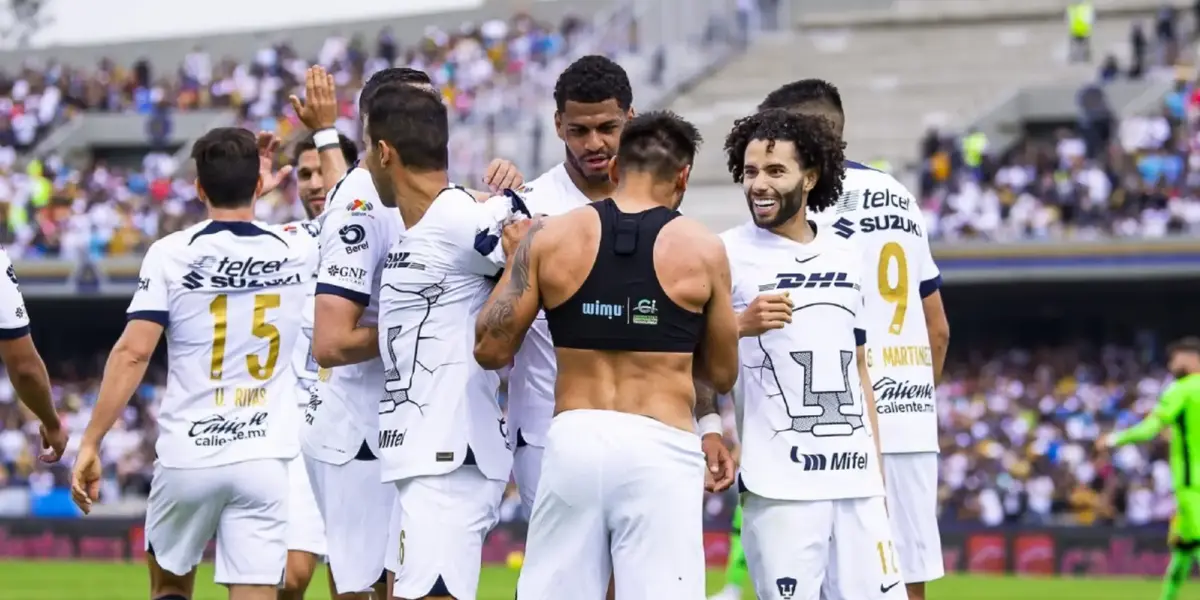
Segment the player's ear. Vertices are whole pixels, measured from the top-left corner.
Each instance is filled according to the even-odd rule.
[[[690,176],[692,165],[686,165],[680,171],[677,177],[676,186],[677,191],[682,192],[686,190]]]
[[[627,120],[629,120],[633,119],[636,115],[636,111],[632,106],[627,110],[626,114]]]
[[[208,203],[207,195],[201,186],[198,177],[194,183],[194,188],[199,199],[206,204]]]
[[[805,193],[811,192],[814,188],[819,179],[820,175],[819,169],[813,168],[808,168],[803,171],[802,180],[802,188]]]
[[[263,181],[261,173],[257,179],[256,186],[254,194],[252,198],[255,199],[259,198],[262,192],[263,186]]]
[[[560,140],[565,141],[565,136],[563,130],[562,115],[560,111],[555,111],[554,116],[554,124],[556,133]]]
[[[620,173],[618,163],[618,158],[615,156],[609,160],[608,167],[608,172],[609,178],[613,185],[617,185],[620,180]]]

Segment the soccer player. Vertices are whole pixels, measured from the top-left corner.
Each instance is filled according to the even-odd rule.
[[[141,380],[160,337],[167,332],[169,378],[158,419],[157,457],[146,516],[145,536],[153,597],[159,600],[191,598],[195,568],[212,536],[218,536],[215,581],[228,586],[231,600],[274,600],[286,566],[288,505],[288,460],[296,456],[299,413],[295,404],[296,372],[279,358],[295,344],[308,283],[317,266],[314,240],[253,221],[253,202],[261,185],[255,136],[244,129],[217,128],[202,136],[193,147],[199,197],[208,205],[210,219],[154,242],[143,260],[139,284],[128,311],[129,322],[108,359],[95,411],[85,432],[72,476],[72,498],[87,513],[98,496],[101,473],[99,446]]]
[[[839,236],[852,237],[864,251],[864,271],[868,275],[861,284],[866,301],[867,361],[876,398],[889,511],[897,552],[910,600],[925,600],[925,584],[945,575],[937,515],[938,439],[935,388],[944,364],[949,340],[949,328],[940,292],[942,278],[931,254],[927,232],[919,205],[905,187],[888,174],[848,161],[842,191],[834,206],[809,216],[819,226],[837,231]],[[832,84],[815,78],[786,84],[766,97],[759,110],[777,109],[829,119],[836,137],[841,140],[845,121],[840,94]]]
[[[831,562],[837,567],[829,576],[836,585],[823,591],[826,600],[862,600],[905,597],[887,516],[878,447],[875,406],[867,367],[862,252],[835,227],[818,227],[808,215],[834,206],[841,191],[844,170],[842,144],[825,119],[770,109],[738,121],[724,144],[733,180],[743,186],[752,221],[721,234],[731,260],[734,306],[739,313],[741,375],[736,397],[742,407],[740,485],[743,492],[742,540],[757,597],[818,600]],[[864,557],[877,557],[879,562],[864,562]]]
[[[554,93],[556,105],[555,121],[556,129],[565,146],[565,160],[519,190],[529,210],[534,214],[557,215],[611,196],[616,186],[607,173],[610,159],[615,155],[623,126],[633,115],[631,85],[624,69],[604,56],[585,56],[568,66],[558,78]],[[554,349],[544,315],[538,316],[517,353],[508,381],[508,426],[515,449],[513,473],[527,516],[532,509],[544,448],[546,432],[553,416],[556,369]]]
[[[394,597],[406,599],[431,598],[476,599],[484,537],[497,521],[500,499],[511,472],[512,460],[504,418],[497,401],[499,375],[481,368],[471,357],[471,322],[493,286],[499,267],[475,246],[482,222],[512,217],[511,209],[524,208],[515,194],[497,198],[495,202],[477,203],[469,192],[448,182],[448,111],[438,96],[414,87],[393,85],[381,88],[369,102],[364,123],[364,138],[369,145],[364,161],[384,206],[397,209],[407,232],[393,240],[384,265],[379,296],[378,350],[384,362],[383,398],[378,404],[382,480],[394,483],[399,502],[398,531],[388,553],[394,562]],[[493,216],[490,211],[503,205],[506,214]]]
[[[535,222],[508,261],[503,277],[476,322],[475,357],[483,367],[495,369],[508,364],[542,306],[555,347],[558,370],[555,414],[547,435],[540,483],[530,523],[526,560],[518,584],[519,599],[601,598],[613,576],[618,599],[703,599],[705,578],[701,515],[707,473],[704,465],[712,442],[724,450],[719,437],[698,439],[692,414],[697,401],[693,376],[709,383],[719,392],[729,392],[737,373],[736,324],[729,297],[728,261],[720,241],[700,224],[677,213],[700,139],[693,125],[670,113],[649,113],[634,118],[625,126],[609,175],[618,186],[611,198]],[[732,482],[733,466],[726,451],[713,487],[723,488]]]
[[[58,462],[62,456],[68,441],[68,435],[62,425],[52,399],[50,383],[45,365],[32,339],[29,320],[13,265],[6,252],[0,249],[0,268],[6,271],[6,277],[0,277],[0,357],[8,373],[9,380],[20,399],[41,422],[40,429],[43,448],[47,452],[38,457],[42,462],[51,463]]]
[[[320,557],[328,553],[323,521],[315,498],[302,455],[297,455],[289,464],[289,513],[287,539],[288,561],[285,579],[279,593],[280,600],[300,600],[307,589]],[[295,146],[293,159],[301,200],[310,220],[290,224],[283,229],[294,235],[306,235],[315,239],[319,234],[319,223],[313,220],[323,212],[328,188],[345,174],[346,166],[357,161],[357,148],[350,139],[332,132],[322,135],[310,134]],[[292,365],[297,377],[296,402],[302,409],[306,406],[322,373],[312,353],[312,338],[316,280],[312,279],[309,285],[301,322],[301,329],[292,353]],[[329,165],[330,160],[321,158],[329,145],[336,151],[337,164]],[[321,138],[324,143],[319,150],[315,138]],[[331,138],[338,141],[330,144]]]
[[[1193,559],[1200,559],[1200,459],[1194,436],[1189,436],[1187,431],[1200,427],[1200,338],[1187,337],[1168,347],[1168,367],[1177,379],[1163,393],[1158,406],[1142,421],[1128,430],[1103,436],[1099,441],[1100,448],[1117,447],[1129,444],[1148,442],[1156,438],[1164,428],[1170,426],[1170,464],[1177,505],[1169,536],[1172,556],[1164,581],[1160,600],[1176,600],[1181,587],[1191,574]]]
[[[384,364],[379,360],[376,327],[380,276],[389,244],[405,230],[399,216],[383,207],[367,170],[357,166],[335,185],[319,220],[321,259],[316,282],[312,351],[313,360],[327,373],[310,395],[301,436],[305,462],[326,530],[329,566],[335,598],[364,600],[373,588],[381,598],[386,592],[385,584],[379,583],[388,553],[388,526],[394,509],[395,491],[380,481],[379,445],[388,443],[379,437],[378,406],[384,379]],[[370,78],[359,97],[360,113],[364,114],[377,91],[388,85],[430,86],[428,75],[413,69],[384,69]]]

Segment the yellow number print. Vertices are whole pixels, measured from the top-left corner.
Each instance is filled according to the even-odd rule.
[[[247,370],[252,378],[262,381],[269,380],[272,376],[278,361],[280,349],[280,333],[277,327],[267,321],[267,311],[282,306],[279,294],[261,294],[255,296],[255,301],[251,331],[253,336],[268,340],[268,352],[265,362],[256,354],[246,355]],[[213,318],[213,339],[211,352],[210,375],[211,380],[222,380],[228,327],[228,295],[220,294],[213,299],[209,308]]]
[[[398,561],[400,565],[404,565],[405,555],[405,530],[402,529],[399,534],[399,552]]]
[[[900,334],[904,323],[909,297],[908,272],[907,260],[903,247],[895,242],[889,242],[882,247],[878,268],[878,288],[883,299],[887,302],[894,305],[894,311],[889,327],[889,333],[896,335]],[[890,283],[889,273],[893,260],[897,267],[897,280],[895,286]]]
[[[210,380],[221,380],[223,376],[223,366],[227,333],[227,315],[228,299],[226,294],[220,294],[214,298],[209,307],[214,323],[210,370]]]
[[[879,557],[883,574],[886,575],[889,573],[895,574],[899,573],[895,553],[894,544],[891,540],[886,542],[881,541],[877,543],[877,550]]]

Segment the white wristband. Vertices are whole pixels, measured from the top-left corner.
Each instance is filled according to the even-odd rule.
[[[710,414],[702,417],[698,421],[698,428],[701,436],[712,434],[723,435],[724,428],[722,418],[717,414]]]
[[[316,148],[320,149],[329,146],[338,146],[340,142],[337,130],[332,128],[328,128],[317,131],[313,134],[313,141]]]

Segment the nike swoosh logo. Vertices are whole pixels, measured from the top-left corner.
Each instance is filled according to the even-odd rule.
[[[885,585],[881,584],[880,589],[881,593],[886,593],[901,583],[898,581],[889,585]]]
[[[812,256],[802,260],[799,258],[794,259],[799,263],[803,264],[808,262],[818,257],[820,255],[814,255]]]

